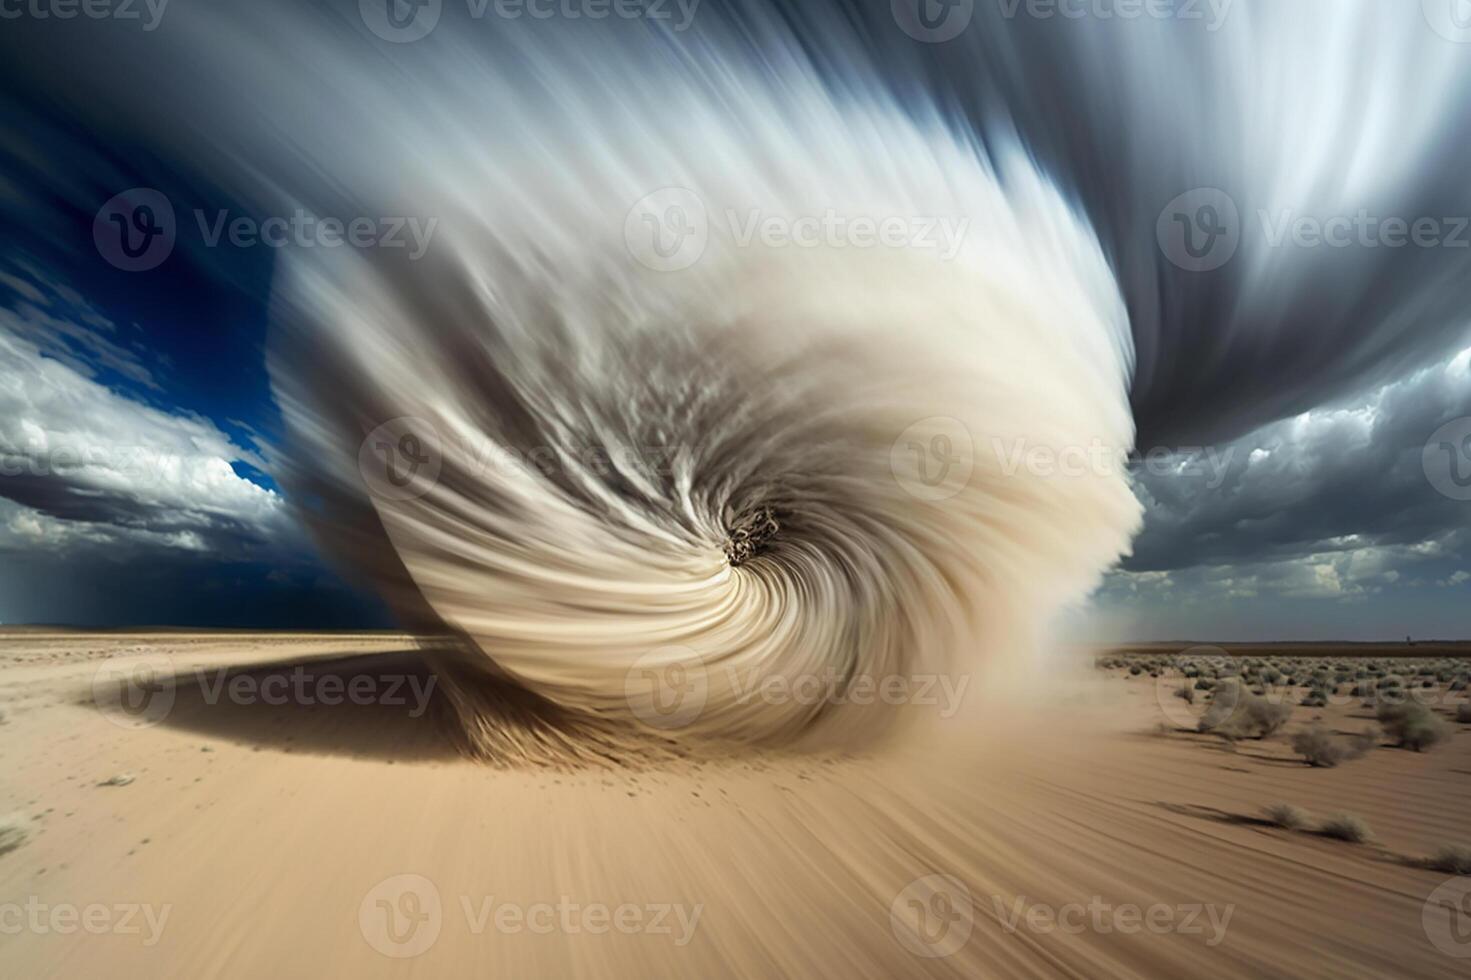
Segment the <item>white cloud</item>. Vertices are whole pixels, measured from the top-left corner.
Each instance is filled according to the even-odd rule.
[[[284,518],[285,506],[279,494],[237,474],[232,464],[264,465],[256,453],[238,446],[209,420],[187,413],[172,414],[131,399],[100,384],[71,365],[47,356],[35,341],[0,330],[0,493],[18,503],[4,526],[5,539],[12,544],[67,544],[109,537],[185,549],[202,548],[213,530],[269,538]]]

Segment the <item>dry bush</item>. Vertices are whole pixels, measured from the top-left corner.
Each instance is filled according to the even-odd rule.
[[[1308,823],[1308,814],[1300,808],[1284,802],[1279,802],[1264,809],[1265,818],[1274,825],[1290,830],[1296,830],[1305,827]]]
[[[1319,723],[1296,734],[1292,738],[1292,750],[1303,756],[1306,762],[1315,767],[1334,767],[1340,763],[1361,757],[1374,747],[1376,739],[1373,733],[1365,733],[1348,738],[1337,738]]]
[[[1318,832],[1324,836],[1353,843],[1362,843],[1371,839],[1373,835],[1366,822],[1358,816],[1346,813],[1341,813],[1329,817],[1320,824]]]
[[[1227,738],[1263,738],[1277,732],[1290,719],[1293,705],[1271,701],[1253,692],[1247,691],[1239,681],[1221,683],[1213,693],[1210,706],[1197,724],[1197,731],[1213,733]]]
[[[14,813],[0,818],[0,854],[5,854],[20,847],[30,835],[30,824],[24,814]]]
[[[1434,855],[1426,861],[1426,866],[1433,870],[1458,875],[1471,875],[1471,847],[1460,845],[1447,844],[1440,847]]]
[[[1376,713],[1377,718],[1389,736],[1395,739],[1398,745],[1419,752],[1431,747],[1444,739],[1447,734],[1447,725],[1436,715],[1422,704],[1412,703],[1381,704]]]

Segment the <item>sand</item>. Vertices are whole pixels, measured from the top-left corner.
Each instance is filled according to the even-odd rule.
[[[257,696],[307,662],[306,690],[322,693],[322,676],[369,678],[384,702],[390,680],[423,682],[407,637],[29,633],[0,637],[0,814],[18,814],[24,842],[0,857],[0,974],[21,977],[221,977],[662,976],[1311,977],[1464,976],[1471,961],[1443,953],[1451,912],[1425,903],[1449,878],[1416,863],[1441,843],[1471,839],[1471,730],[1424,755],[1385,747],[1336,769],[1312,769],[1295,760],[1283,736],[1232,747],[1168,725],[1150,679],[1106,675],[1083,660],[1056,669],[1041,701],[979,697],[929,741],[849,756],[758,754],[716,762],[693,758],[640,770],[499,769],[459,757],[439,705],[399,704],[266,704]],[[163,718],[121,714],[93,694],[99,667],[163,656],[177,669],[276,663],[213,704],[193,685],[180,686]],[[1366,819],[1377,839],[1359,846],[1259,823],[1260,808],[1280,799],[1319,815],[1345,809]],[[1294,728],[1318,715],[1345,732],[1368,724],[1357,705],[1296,713]],[[1450,951],[1471,954],[1471,919],[1464,915]]]

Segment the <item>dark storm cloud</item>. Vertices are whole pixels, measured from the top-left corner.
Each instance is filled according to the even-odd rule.
[[[1132,395],[1143,445],[1220,441],[1424,364],[1464,328],[1471,294],[1471,231],[1458,222],[1471,215],[1471,146],[1457,124],[1471,109],[1471,50],[1438,33],[1421,5],[1323,0],[1154,3],[1135,15],[1106,0],[1066,4],[987,0],[936,8],[947,21],[942,43],[926,43],[902,28],[904,2],[707,0],[689,24],[642,21],[469,22],[449,3],[433,36],[386,52],[400,65],[432,64],[439,45],[481,47],[488,60],[518,63],[528,58],[528,38],[555,42],[569,67],[620,49],[655,59],[709,47],[745,55],[756,65],[796,45],[822,71],[836,98],[858,98],[878,83],[919,105],[945,105],[978,133],[983,154],[1016,135],[1090,219],[1116,271],[1135,337],[1137,366]],[[42,80],[90,126],[140,139],[181,165],[237,173],[241,193],[265,193],[244,161],[273,138],[269,121],[309,108],[319,118],[352,120],[366,107],[339,103],[309,75],[268,88],[230,84],[229,72],[251,77],[251,50],[219,54],[219,78],[199,84],[196,51],[230,32],[292,23],[363,33],[356,1],[310,5],[201,3],[170,10],[166,30],[118,37],[60,78],[53,69],[74,35],[42,21],[11,25],[24,38],[9,69],[23,89]],[[1182,267],[1157,234],[1184,219],[1203,237],[1207,231],[1199,197],[1166,206],[1196,188],[1218,188],[1230,202],[1209,214],[1226,231],[1208,269]],[[1374,224],[1342,245],[1305,244],[1280,229],[1302,218],[1329,227],[1362,214]],[[1435,233],[1413,240],[1382,222],[1438,221]],[[366,36],[359,45],[365,68],[386,57]]]
[[[1139,572],[1296,560],[1315,555],[1409,548],[1402,556],[1408,562],[1430,557],[1457,558],[1471,566],[1471,555],[1456,550],[1467,542],[1461,531],[1471,525],[1471,502],[1461,498],[1456,478],[1466,478],[1451,467],[1467,464],[1461,449],[1432,444],[1427,467],[1426,446],[1444,425],[1471,416],[1471,352],[1471,348],[1439,364],[1350,400],[1322,406],[1297,417],[1270,424],[1224,446],[1185,473],[1138,472],[1135,489],[1146,506],[1146,524],[1124,568]]]
[[[951,43],[900,46],[923,84],[941,87],[991,130],[1012,124],[1064,188],[1077,195],[1114,264],[1130,317],[1139,360],[1132,395],[1142,446],[1230,439],[1260,424],[1316,406],[1365,383],[1390,379],[1440,354],[1466,327],[1471,298],[1471,182],[1471,144],[1459,122],[1471,108],[1471,50],[1435,33],[1418,3],[1368,5],[1326,0],[1226,4],[1224,12],[1206,3],[1175,4],[1195,17],[1064,17],[1056,5],[977,0],[973,22]],[[1238,212],[1219,216],[1228,233],[1205,266],[1226,257],[1234,234],[1240,241],[1220,267],[1196,272],[1173,263],[1156,236],[1166,205],[1189,190],[1223,189]],[[1351,218],[1350,245],[1310,244],[1313,237],[1278,239],[1284,215],[1318,224]],[[1371,219],[1434,220],[1439,227],[1414,243],[1394,225],[1358,225],[1361,210]],[[1208,197],[1180,206],[1190,222]],[[1113,4],[1067,4],[1093,13]]]

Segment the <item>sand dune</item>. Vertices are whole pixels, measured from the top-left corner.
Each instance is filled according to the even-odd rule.
[[[1081,661],[1037,706],[978,695],[936,738],[859,756],[754,754],[720,761],[686,758],[643,769],[498,769],[460,757],[440,695],[411,654],[407,637],[11,636],[0,642],[0,706],[5,713],[0,811],[22,814],[25,842],[0,858],[4,974],[23,977],[622,976],[1463,976],[1467,961],[1437,949],[1427,900],[1448,878],[1415,863],[1438,844],[1466,836],[1471,789],[1471,733],[1425,755],[1384,748],[1339,769],[1313,770],[1296,761],[1281,737],[1231,750],[1204,736],[1165,730],[1152,682],[1106,677]],[[99,665],[164,655],[184,674],[161,718],[118,711],[93,695]],[[1268,826],[1256,819],[1262,806],[1282,799],[1316,813],[1352,810],[1374,827],[1376,842],[1358,846]],[[266,703],[266,693],[299,682],[312,700],[356,683],[375,703]],[[1349,731],[1362,724],[1358,707],[1329,709],[1327,721]],[[386,693],[396,678],[404,704]]]

